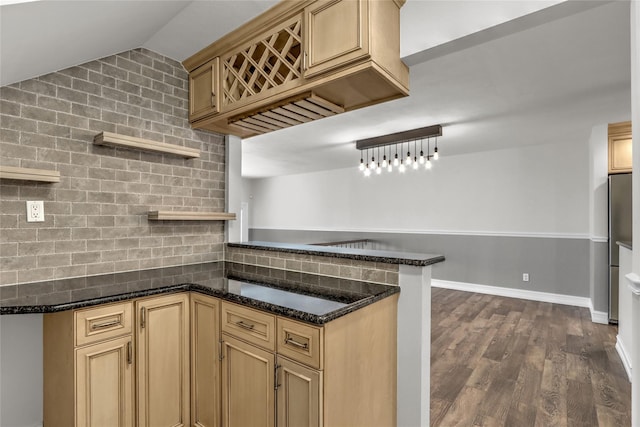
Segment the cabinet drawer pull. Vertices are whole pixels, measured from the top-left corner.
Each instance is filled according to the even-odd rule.
[[[293,339],[289,337],[287,337],[284,342],[286,343],[284,344],[290,344],[299,348],[306,350],[308,349],[308,343],[302,343],[298,342]]]
[[[246,323],[242,321],[237,321],[239,322],[234,323],[238,326],[247,330],[253,330],[255,326],[256,325]]]
[[[96,330],[106,328],[117,325],[121,323],[120,320],[113,320],[108,322],[100,323],[94,323],[90,326],[92,330]]]

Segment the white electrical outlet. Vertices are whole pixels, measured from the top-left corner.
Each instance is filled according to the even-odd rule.
[[[522,281],[527,282],[529,281],[529,274],[527,273],[523,273],[522,277]]]
[[[27,213],[27,222],[44,222],[44,206],[43,201],[26,201]]]

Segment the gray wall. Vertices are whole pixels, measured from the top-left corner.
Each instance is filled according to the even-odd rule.
[[[42,425],[43,415],[42,401],[43,397],[42,330],[42,314],[23,314],[21,315],[5,315],[0,317],[0,427],[33,427]]]
[[[590,297],[595,311],[608,312],[609,294],[608,286],[609,276],[609,269],[608,254],[609,246],[607,242],[595,242],[590,240],[589,244],[590,258]]]
[[[302,243],[313,243],[368,238],[379,242],[377,248],[441,254],[446,257],[446,261],[433,266],[433,278],[437,279],[536,291],[583,297],[590,297],[589,276],[590,240],[585,239],[467,235],[391,233],[341,232],[297,230],[251,229],[249,234],[250,240]],[[529,273],[530,282],[522,282],[522,273]]]
[[[60,183],[44,184],[7,180],[0,181],[0,285],[217,260],[222,259],[223,222],[178,223],[148,222],[145,214],[150,210],[224,210],[224,141],[221,135],[192,130],[188,122],[188,75],[180,63],[144,49],[136,49],[33,79],[0,88],[0,165],[58,170],[61,175]],[[201,158],[187,160],[177,157],[93,145],[93,137],[102,130],[200,149]],[[26,223],[26,200],[44,200],[45,223]]]

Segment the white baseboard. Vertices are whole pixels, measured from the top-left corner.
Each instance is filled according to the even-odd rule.
[[[591,304],[590,298],[573,296],[543,292],[510,288],[492,286],[461,282],[447,281],[446,280],[432,279],[432,287],[444,288],[448,289],[494,295],[515,298],[544,302],[590,308]]]
[[[609,324],[609,319],[608,312],[596,311],[594,308],[591,300],[589,300],[589,309],[591,314],[591,318],[593,323],[605,324]]]
[[[591,318],[593,323],[605,324],[609,324],[608,313],[608,312],[597,311],[593,310],[591,306],[589,307],[591,314]]]
[[[632,381],[632,369],[630,355],[627,351],[623,342],[621,339],[620,335],[617,335],[617,338],[615,347],[624,367],[627,374],[630,382]]]

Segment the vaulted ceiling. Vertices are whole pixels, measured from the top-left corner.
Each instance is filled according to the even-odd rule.
[[[627,119],[630,115],[629,1],[494,1],[480,0],[446,1],[408,0],[401,13],[401,54],[411,69],[411,95],[406,98],[260,136],[243,141],[243,175],[251,177],[306,172],[354,165],[358,157],[353,140],[439,123],[445,126],[440,148],[443,155],[504,148],[519,144],[547,143],[568,138],[587,138],[593,124]],[[0,0],[0,84],[5,85],[137,47],[144,47],[181,61],[276,3],[272,0],[180,1],[143,0],[139,1]]]

